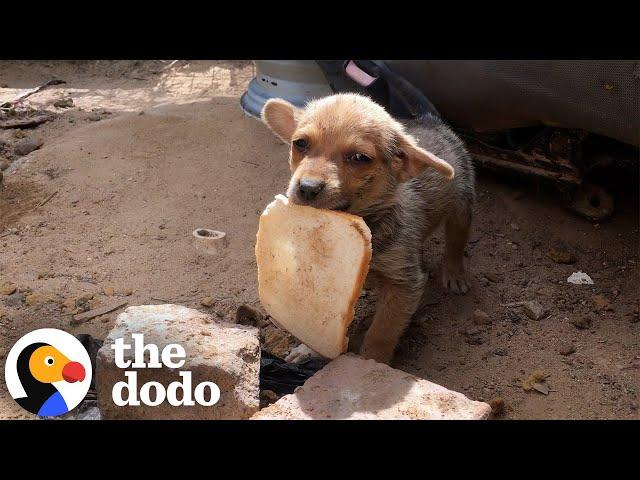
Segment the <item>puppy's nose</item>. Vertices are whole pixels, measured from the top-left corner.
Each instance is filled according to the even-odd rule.
[[[324,181],[318,180],[303,179],[299,180],[299,194],[302,199],[306,201],[311,201],[321,192],[325,185]]]

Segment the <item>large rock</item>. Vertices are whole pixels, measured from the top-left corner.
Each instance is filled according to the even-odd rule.
[[[293,394],[284,396],[275,403],[255,414],[251,419],[483,419],[489,416],[491,408],[487,403],[470,400],[464,395],[380,363],[350,354],[346,354],[335,359],[312,377]]]
[[[96,382],[98,405],[103,419],[247,419],[259,409],[259,384],[260,352],[257,328],[214,321],[211,316],[192,309],[176,305],[146,305],[128,308],[118,316],[116,323],[97,355]],[[220,400],[213,406],[171,406],[167,400],[157,406],[116,406],[112,399],[112,388],[118,381],[126,381],[125,371],[137,371],[138,392],[143,383],[152,381],[159,382],[166,388],[171,382],[182,381],[179,372],[192,371],[192,390],[201,382],[213,382],[220,388]],[[166,344],[178,343],[186,350],[186,364],[178,369],[172,369],[163,365],[162,368],[120,369],[115,365],[115,352],[111,347],[117,338],[124,337],[126,344],[133,344],[131,334],[144,333],[144,343],[155,343],[161,351]],[[125,355],[125,360],[133,360],[133,347]]]

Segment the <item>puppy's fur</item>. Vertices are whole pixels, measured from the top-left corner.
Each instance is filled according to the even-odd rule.
[[[378,302],[372,324],[365,337],[360,353],[365,357],[388,363],[401,336],[418,305],[427,279],[421,259],[425,240],[440,223],[444,223],[446,240],[442,269],[442,280],[445,286],[456,293],[464,293],[469,289],[463,263],[464,250],[469,235],[474,197],[474,173],[470,156],[461,141],[441,120],[428,116],[405,127],[391,117],[384,108],[364,96],[353,94],[338,94],[310,102],[303,110],[281,99],[270,99],[263,108],[262,118],[275,134],[291,146],[289,162],[292,174],[287,194],[291,202],[329,209],[343,210],[363,217],[372,232],[373,256],[367,281],[378,289]]]

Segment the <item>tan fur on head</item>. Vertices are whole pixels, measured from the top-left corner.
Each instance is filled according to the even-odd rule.
[[[432,167],[448,179],[454,178],[454,169],[449,164],[432,153],[418,146],[416,140],[405,132],[404,126],[392,118],[385,109],[365,96],[354,94],[337,94],[310,102],[303,110],[281,99],[270,99],[262,110],[262,120],[281,139],[291,144],[290,163],[292,174],[288,195],[293,202],[311,204],[320,208],[346,209],[352,212],[360,212],[390,195],[397,182],[403,182],[420,174],[425,168]],[[300,198],[298,187],[302,181],[320,182],[323,190],[313,200]]]

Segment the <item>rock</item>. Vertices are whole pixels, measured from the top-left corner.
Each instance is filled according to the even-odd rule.
[[[41,304],[45,302],[46,300],[41,294],[37,293],[31,293],[26,295],[25,299],[25,303],[29,306],[36,306]]]
[[[264,319],[264,315],[258,310],[248,305],[244,304],[239,307],[236,312],[236,323],[243,325],[257,326],[260,327],[263,325]]]
[[[5,300],[5,305],[12,307],[20,307],[25,304],[26,294],[22,292],[16,292],[11,295],[8,296]]]
[[[576,352],[576,348],[575,345],[571,344],[566,344],[562,346],[558,350],[561,355],[566,356],[570,355]]]
[[[0,294],[5,295],[10,295],[14,293],[17,289],[17,285],[13,283],[9,282],[6,282],[0,285]]]
[[[87,118],[91,121],[100,121],[102,118],[99,113],[93,112],[89,114]]]
[[[484,311],[477,309],[473,312],[472,316],[472,320],[474,324],[479,325],[487,325],[491,323],[491,320],[488,314],[487,315]]]
[[[270,324],[261,330],[261,336],[263,340],[262,344],[262,348],[269,353],[279,358],[283,359],[288,355],[292,348],[296,346],[297,342],[294,337],[285,331],[272,324]]]
[[[213,316],[182,306],[166,304],[129,307],[117,317],[115,325],[97,354],[96,381],[99,408],[103,419],[247,419],[259,409],[259,382],[260,354],[258,330],[250,327],[214,321]],[[123,370],[115,365],[114,351],[111,346],[117,338],[124,337],[126,344],[132,344],[132,333],[144,334],[144,344],[156,344],[160,351],[168,344],[177,343],[186,350],[185,365],[176,370],[166,367],[136,369],[138,388],[148,382],[157,381],[166,388],[172,382],[181,382],[180,372],[191,372],[193,388],[201,382],[213,382],[220,388],[220,400],[212,406],[172,406],[166,400],[158,406],[116,406],[112,399],[112,389],[117,382],[126,380]],[[125,360],[133,357],[133,347],[125,352]]]
[[[10,162],[7,159],[3,158],[0,157],[0,171],[2,171],[6,170],[10,166]]]
[[[587,329],[591,327],[592,323],[592,319],[587,316],[578,314],[574,314],[570,316],[570,321],[577,329]]]
[[[600,294],[599,294],[592,297],[592,301],[594,305],[594,309],[597,311],[612,311],[614,310],[610,302],[607,298]]]
[[[68,108],[73,107],[74,103],[72,98],[69,97],[55,101],[53,105],[58,108]]]
[[[275,419],[437,419],[487,419],[491,412],[491,407],[486,403],[471,400],[462,394],[372,360],[366,360],[352,354],[345,354],[332,361],[309,379],[292,394],[284,396],[272,405],[261,410],[250,418],[254,420]]]
[[[547,254],[549,258],[551,258],[554,262],[562,264],[571,264],[576,263],[577,259],[572,253],[565,251],[556,249],[552,247]]]
[[[129,288],[124,288],[122,292],[123,295],[126,296],[131,296],[133,293],[133,289]]]
[[[25,138],[16,143],[14,147],[14,153],[19,156],[27,155],[33,151],[38,149],[42,147],[43,141],[30,138]]]
[[[205,297],[200,300],[200,305],[207,307],[211,307],[215,305],[215,299],[212,297]]]
[[[549,394],[549,388],[545,384],[539,383],[533,383],[532,386],[533,389],[542,394],[547,395]]]
[[[107,286],[103,288],[103,294],[107,296],[112,296],[115,294],[115,290],[114,288],[110,286]]]
[[[538,301],[532,300],[534,301],[530,301],[524,302],[522,306],[526,315],[530,318],[534,320],[539,320],[543,318],[546,314],[546,310]]]
[[[77,415],[76,420],[101,420],[101,415],[99,409],[96,407],[92,407]]]
[[[583,272],[579,271],[573,273],[567,278],[567,282],[569,283],[576,284],[594,284],[594,283],[590,276]]]
[[[279,398],[277,394],[274,391],[270,390],[262,390],[260,393],[260,399],[262,404],[263,402],[265,407],[266,406],[276,402]]]

